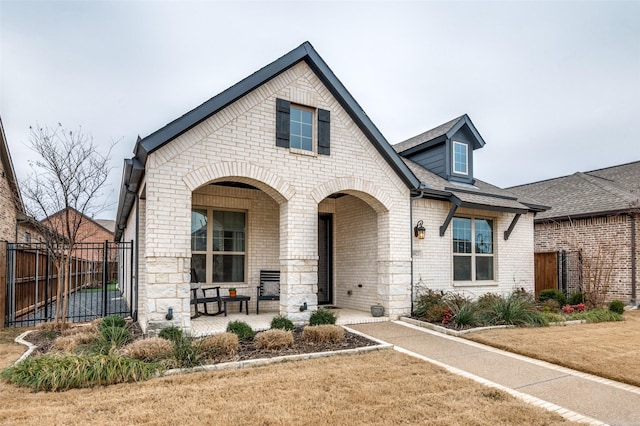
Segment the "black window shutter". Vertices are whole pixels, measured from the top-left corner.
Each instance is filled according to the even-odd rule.
[[[288,148],[290,145],[290,103],[289,101],[277,98],[276,101],[276,146]]]
[[[318,154],[330,155],[330,111],[321,109],[318,109]]]

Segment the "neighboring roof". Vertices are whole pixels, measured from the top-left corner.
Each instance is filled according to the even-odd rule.
[[[21,213],[25,212],[24,204],[21,195],[15,173],[9,149],[1,119],[0,120],[0,161],[2,161],[3,169],[10,186],[13,193],[17,212]]]
[[[78,215],[82,216],[84,220],[90,221],[99,226],[109,233],[114,233],[115,225],[115,221],[111,220],[101,219],[93,219],[72,207],[68,207],[68,209]],[[63,209],[55,213],[42,220],[42,223],[51,222],[53,217],[61,215],[67,209]]]
[[[511,192],[538,200],[551,206],[550,210],[538,215],[535,220],[561,219],[587,217],[608,215],[621,213],[640,208],[640,161],[586,172],[577,172],[571,175],[508,188]]]
[[[393,145],[394,150],[402,155],[406,155],[416,151],[422,150],[443,142],[451,138],[464,126],[468,126],[476,141],[473,148],[478,149],[485,145],[485,142],[473,124],[469,116],[465,114],[418,135],[397,144]]]
[[[115,220],[107,219],[93,219],[93,221],[101,226],[111,233],[115,233],[115,228],[116,222]]]
[[[130,160],[125,160],[125,166],[116,221],[117,221],[116,240],[120,239],[127,219],[133,207],[136,192],[143,179],[147,156],[235,101],[289,69],[301,61],[305,61],[350,116],[353,121],[367,137],[382,156],[410,189],[417,189],[420,183],[348,91],[342,84],[309,42],[305,42],[298,47],[192,110],[143,139],[138,138],[134,151],[135,156]]]
[[[452,183],[408,159],[404,159],[405,163],[421,181],[423,185],[422,189],[427,198],[448,200],[462,207],[518,213],[537,212],[543,211],[547,207],[525,199],[520,199],[512,193],[485,182],[476,179],[474,185]]]

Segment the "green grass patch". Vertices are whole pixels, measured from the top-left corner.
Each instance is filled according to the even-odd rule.
[[[93,293],[100,292],[104,291],[102,286],[98,287],[90,287],[84,288],[80,291],[83,293]],[[106,290],[109,291],[116,291],[118,290],[117,286],[117,282],[111,282],[107,284]]]

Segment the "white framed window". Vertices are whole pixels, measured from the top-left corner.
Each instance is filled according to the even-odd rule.
[[[453,275],[454,281],[489,281],[494,279],[494,223],[493,219],[460,217],[454,217],[452,222],[453,244]]]
[[[453,172],[457,174],[468,175],[468,145],[464,143],[453,141]]]
[[[298,149],[313,152],[314,119],[315,111],[309,108],[292,105],[290,109],[290,148]]]
[[[192,259],[191,281],[205,283],[237,283],[245,281],[246,237],[246,212],[206,208],[192,208],[191,237]]]

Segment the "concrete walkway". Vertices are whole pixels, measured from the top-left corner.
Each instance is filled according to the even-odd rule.
[[[640,388],[605,379],[548,363],[503,351],[456,337],[446,335],[399,321],[392,322],[354,325],[349,327],[375,338],[395,345],[398,350],[434,363],[454,372],[491,386],[497,387],[526,401],[557,412],[568,419],[595,425],[607,424],[614,425],[640,425]]]

